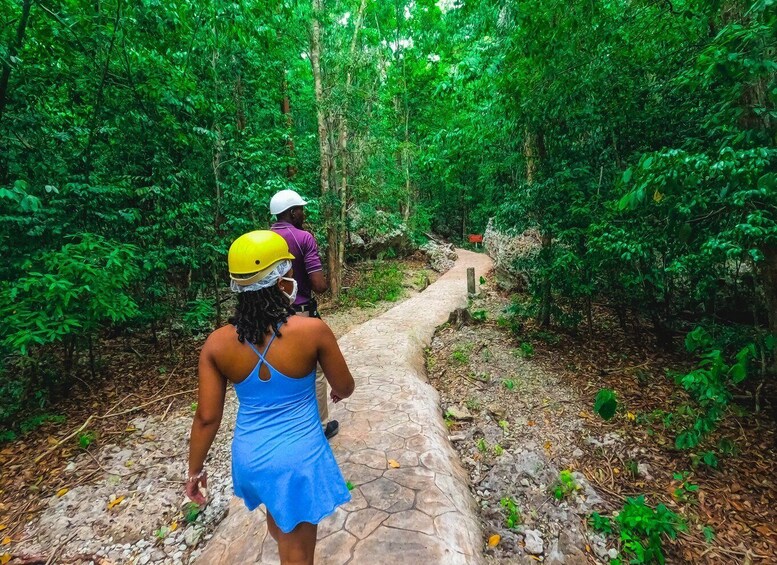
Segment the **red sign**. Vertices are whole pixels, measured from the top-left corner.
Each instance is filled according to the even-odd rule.
[[[469,237],[469,243],[482,243],[483,241],[483,235],[477,234],[471,234],[467,237]]]

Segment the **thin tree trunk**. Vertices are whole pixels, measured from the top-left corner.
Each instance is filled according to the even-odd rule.
[[[344,261],[346,235],[346,219],[348,196],[349,159],[348,152],[348,104],[353,77],[352,66],[355,61],[357,38],[362,25],[364,12],[366,5],[366,0],[361,0],[354,27],[349,50],[349,59],[346,69],[345,87],[344,98],[339,117],[339,133],[338,138],[340,169],[339,210],[339,220],[336,225],[337,253],[335,258],[336,268],[336,277],[338,281],[338,290],[341,286],[342,272]]]
[[[312,0],[311,45],[310,59],[313,72],[319,146],[320,176],[320,188],[323,201],[323,212],[327,230],[327,262],[329,273],[329,288],[333,297],[338,297],[341,290],[341,278],[338,272],[338,263],[336,255],[338,248],[338,243],[336,239],[336,231],[333,225],[334,221],[334,216],[331,203],[331,193],[330,174],[332,166],[332,158],[329,139],[330,133],[326,112],[321,69],[321,29],[319,17],[322,12],[322,0]]]
[[[313,14],[311,29],[311,50],[310,59],[313,73],[319,143],[320,173],[320,187],[322,195],[326,195],[330,192],[329,175],[331,164],[331,157],[328,144],[329,135],[325,113],[323,88],[320,62],[321,50],[320,37],[321,39],[320,25],[318,17],[322,9],[322,0],[312,0]]]
[[[552,297],[552,292],[550,277],[546,274],[541,284],[541,300],[540,309],[538,317],[538,321],[542,327],[546,327],[550,326]],[[552,236],[547,233],[543,233],[541,237],[541,255],[544,259],[545,264],[549,264],[551,260],[552,248]]]
[[[286,135],[286,139],[285,143],[288,153],[289,162],[286,168],[287,178],[292,180],[296,177],[298,170],[295,164],[296,160],[295,147],[293,133],[293,117],[292,117],[287,77],[288,70],[284,68],[281,87],[282,91],[281,111],[285,117]]]
[[[777,247],[771,246],[763,249],[764,257],[764,261],[761,270],[762,283],[764,292],[769,326],[769,330],[772,335],[777,336]],[[773,370],[777,371],[777,351],[773,355],[773,362],[772,366]]]
[[[121,20],[121,2],[118,2],[111,38],[102,71],[100,83],[96,95],[96,100],[91,115],[88,120],[89,124],[89,133],[86,147],[84,151],[85,177],[87,183],[91,183],[92,161],[92,149],[94,144],[95,132],[102,113],[105,87],[107,79],[112,55],[116,41],[116,37],[119,24]]]
[[[32,4],[32,0],[25,0],[22,6],[22,13],[14,40],[10,44],[7,58],[5,58],[0,76],[0,120],[2,120],[3,115],[7,102],[7,93],[12,64],[22,46]]]

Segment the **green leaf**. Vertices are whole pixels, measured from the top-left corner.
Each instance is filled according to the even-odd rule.
[[[605,420],[610,420],[614,415],[617,409],[617,399],[614,391],[607,389],[601,389],[598,393],[595,399],[594,410]]]

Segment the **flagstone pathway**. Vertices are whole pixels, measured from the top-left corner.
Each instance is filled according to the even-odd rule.
[[[330,442],[345,478],[353,484],[352,500],[319,524],[316,563],[322,565],[418,565],[477,565],[481,563],[481,536],[474,502],[467,485],[468,478],[450,444],[439,406],[437,393],[426,381],[423,351],[437,326],[445,322],[453,309],[467,305],[466,269],[474,266],[477,279],[492,266],[488,256],[457,249],[459,257],[454,267],[420,294],[346,334],[339,342],[357,384],[353,396],[330,409],[330,415],[340,421],[341,432]],[[221,522],[196,563],[200,565],[279,564],[276,545],[268,533],[262,511],[248,512],[239,499],[232,499],[228,516]]]

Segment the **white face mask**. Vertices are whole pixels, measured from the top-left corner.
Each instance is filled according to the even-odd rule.
[[[291,305],[293,304],[296,298],[298,289],[298,284],[296,280],[292,278],[285,277],[281,277],[280,280],[292,282],[292,293],[286,293],[280,286],[281,291],[288,299]]]

